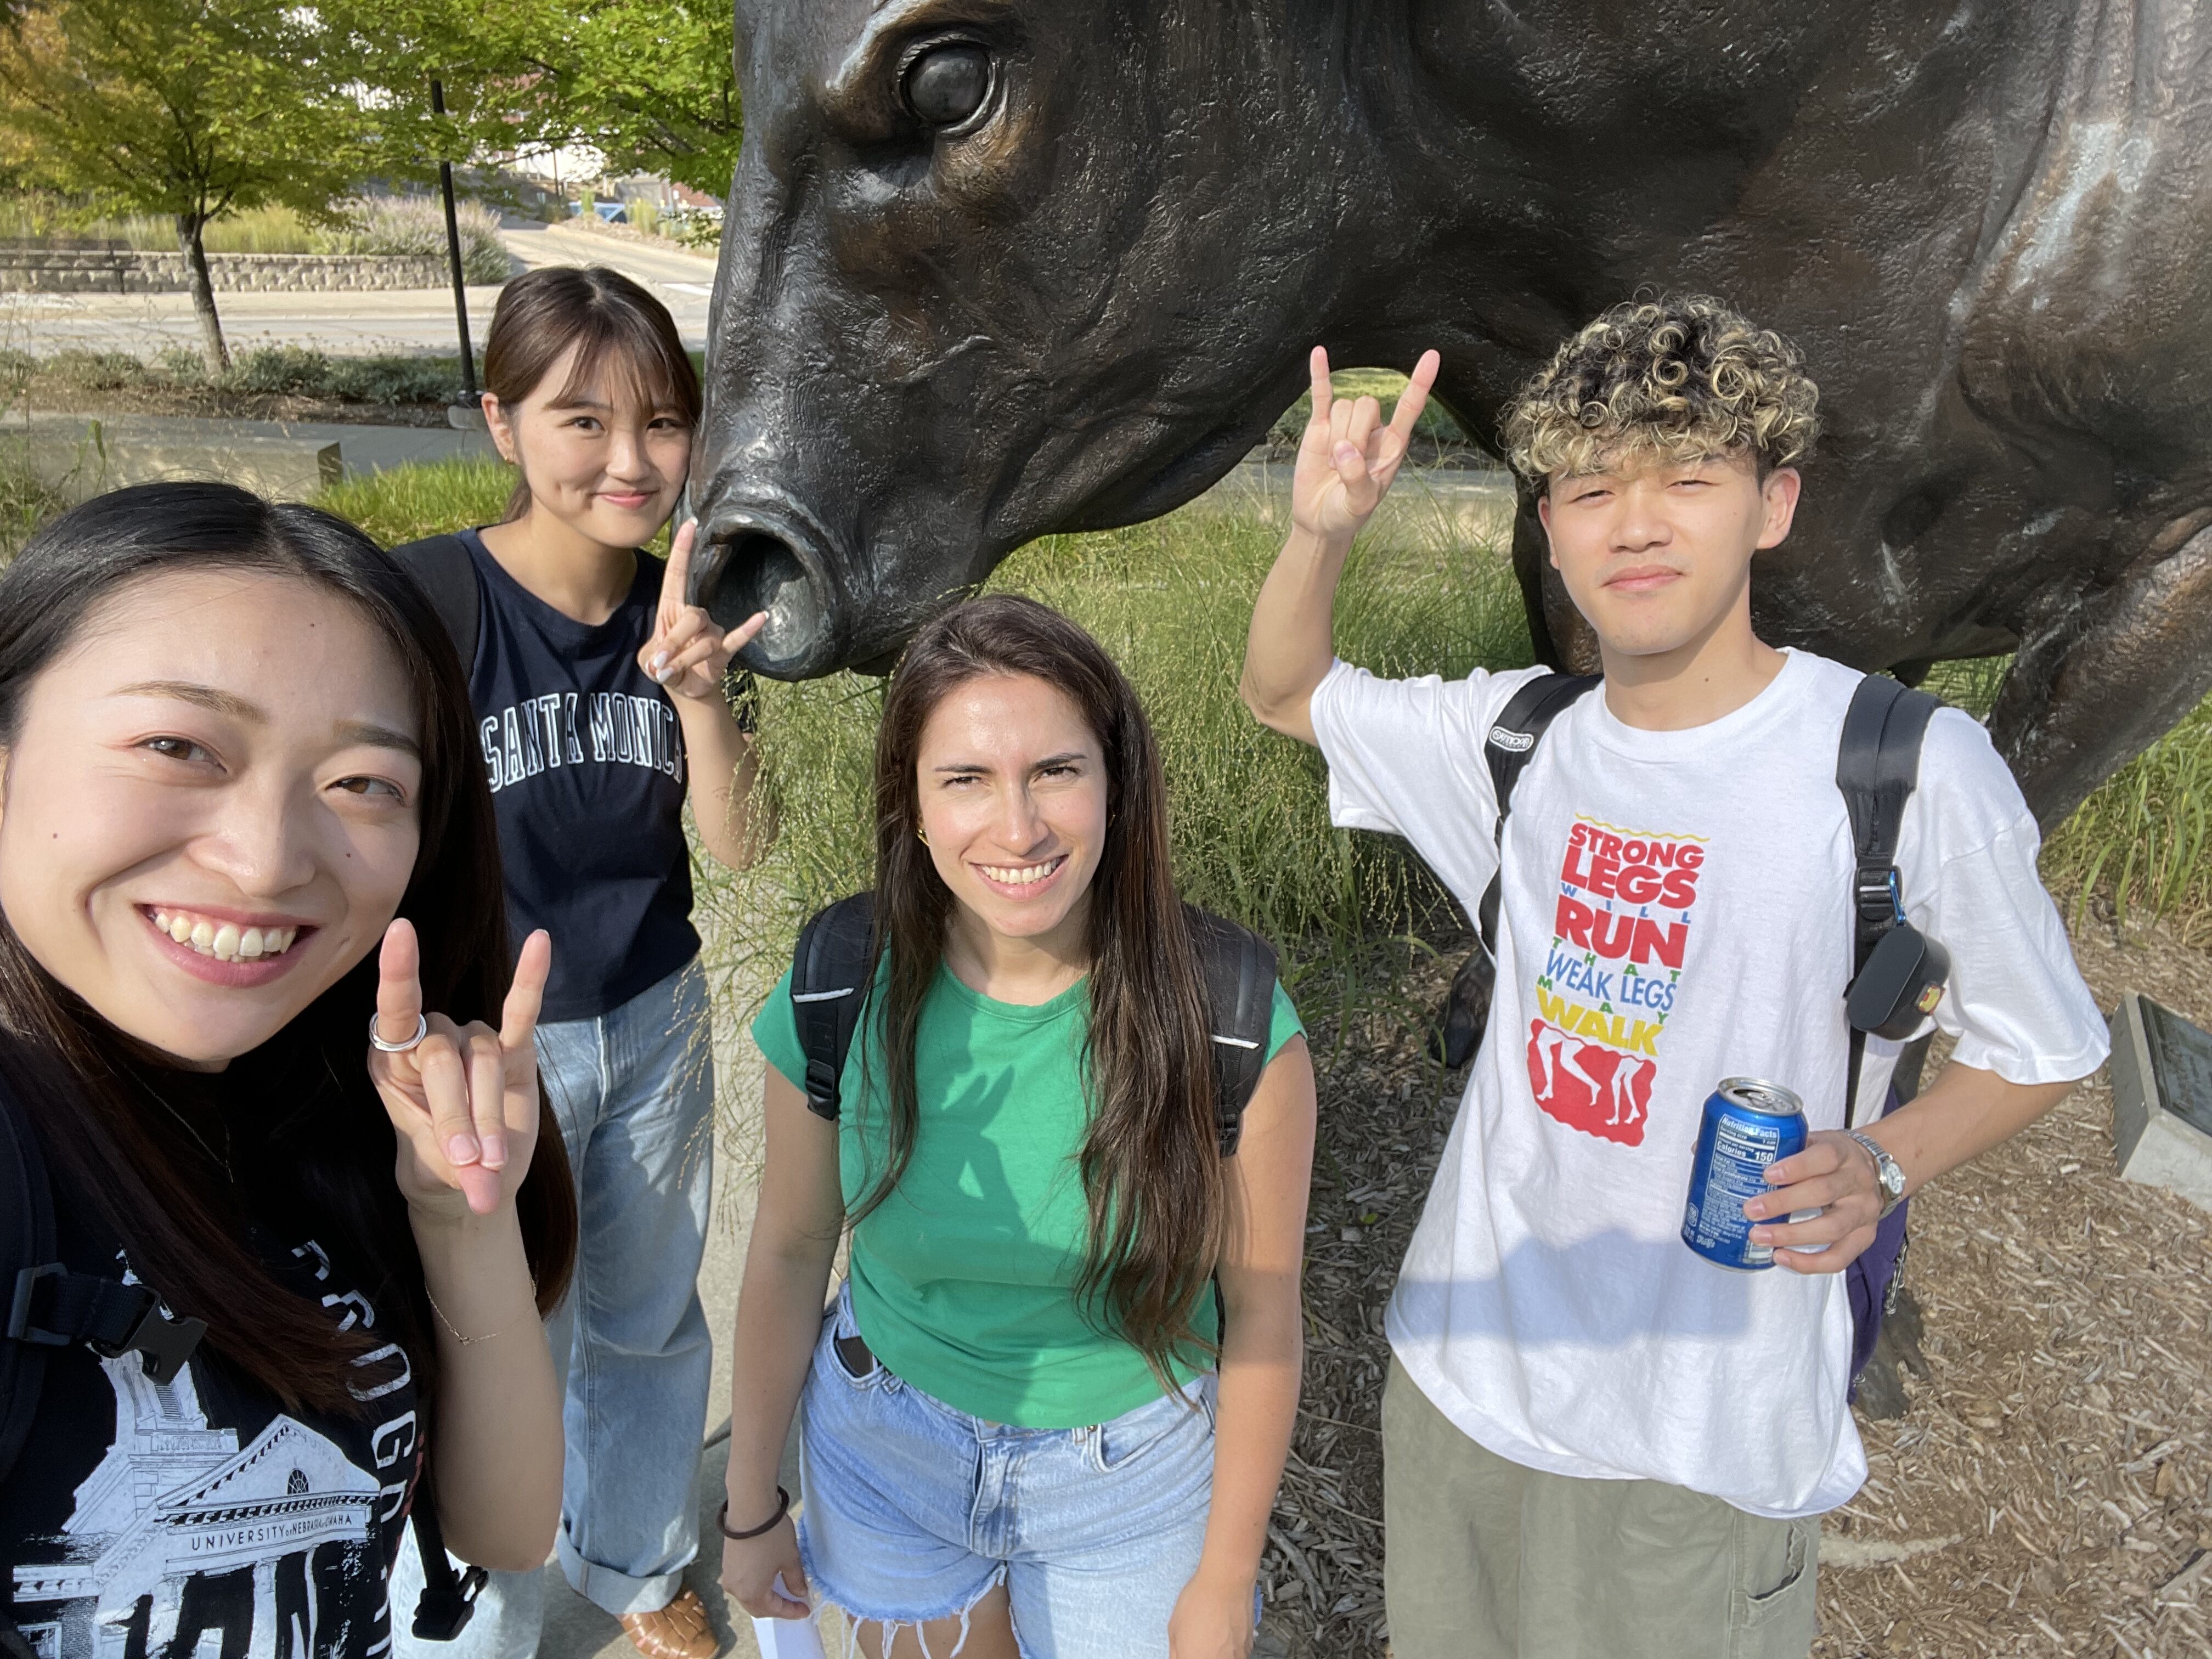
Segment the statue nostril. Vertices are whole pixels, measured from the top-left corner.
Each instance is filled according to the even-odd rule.
[[[769,619],[747,653],[771,664],[799,657],[816,643],[826,623],[814,585],[796,550],[781,537],[757,530],[743,530],[720,543],[723,556],[700,599],[718,627],[732,629],[758,612],[766,611]]]

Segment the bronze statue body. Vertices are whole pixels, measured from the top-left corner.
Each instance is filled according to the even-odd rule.
[[[738,63],[748,123],[717,279],[709,392],[693,494],[705,535],[694,589],[726,623],[765,605],[773,619],[745,657],[767,674],[800,678],[885,656],[928,610],[1040,532],[1124,524],[1177,506],[1231,469],[1298,392],[1312,343],[1345,363],[1409,364],[1429,344],[1443,351],[1440,398],[1480,438],[1510,392],[1574,325],[1638,289],[1711,291],[1799,342],[1822,386],[1826,423],[1797,532],[1755,579],[1762,633],[1906,678],[1936,658],[2018,651],[1992,725],[2039,815],[2051,823],[2212,688],[2212,9],[2183,0],[738,0]],[[1523,505],[1514,550],[1540,652],[1581,661],[1587,648]]]

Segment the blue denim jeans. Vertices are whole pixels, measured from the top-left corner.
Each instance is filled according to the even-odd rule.
[[[704,974],[696,960],[603,1017],[540,1026],[536,1038],[541,1073],[576,1177],[581,1231],[572,1290],[545,1328],[557,1370],[565,1372],[565,1465],[557,1559],[577,1592],[613,1615],[659,1609],[672,1600],[698,1547],[694,1492],[711,1373],[710,1337],[696,1290],[710,1198],[714,1086],[708,999]],[[422,1580],[411,1530],[394,1570],[392,1594],[395,1650],[405,1659],[529,1659],[538,1647],[545,1592],[544,1573],[492,1573],[466,1631],[453,1644],[416,1642],[409,1632]]]
[[[803,1397],[803,1504],[798,1528],[804,1568],[818,1595],[860,1619],[902,1626],[964,1615],[994,1583],[1006,1583],[1018,1645],[1024,1659],[1167,1659],[1167,1620],[1200,1559],[1209,1509],[1214,1443],[1215,1378],[1212,1374],[1103,1425],[1062,1430],[1028,1429],[987,1422],[934,1400],[879,1365],[855,1377],[833,1343],[856,1332],[846,1293],[823,1327]]]

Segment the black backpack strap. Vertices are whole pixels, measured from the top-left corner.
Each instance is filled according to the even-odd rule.
[[[1864,969],[1881,937],[1904,920],[1902,890],[1895,858],[1905,805],[1917,787],[1921,750],[1928,724],[1941,704],[1937,698],[1883,676],[1869,674],[1859,683],[1848,708],[1838,744],[1836,781],[1849,812],[1854,848],[1852,981]],[[1848,1127],[1854,1121],[1867,1034],[1850,1028],[1844,1122]]]
[[[8,1293],[7,1326],[15,1326],[14,1302],[24,1300],[19,1276],[53,1259],[57,1250],[50,1191],[40,1156],[29,1124],[20,1120],[9,1091],[0,1086],[0,1291]],[[45,1357],[43,1346],[20,1339],[0,1341],[0,1485],[3,1485],[29,1433],[40,1398]]]
[[[422,1641],[451,1641],[456,1639],[471,1619],[475,1602],[489,1576],[484,1567],[471,1565],[458,1573],[444,1546],[428,1458],[424,1460],[410,1517],[425,1583],[411,1622],[412,1635]]]
[[[1275,951],[1257,933],[1194,907],[1185,906],[1191,937],[1197,952],[1206,991],[1221,1157],[1231,1157],[1238,1148],[1244,1112],[1266,1067],[1279,963]]]
[[[444,534],[392,548],[390,556],[416,580],[438,614],[455,647],[465,674],[471,671],[477,650],[481,599],[474,561],[460,536]]]
[[[150,1288],[106,1276],[74,1272],[59,1260],[51,1189],[34,1133],[18,1110],[11,1091],[0,1085],[0,1480],[4,1480],[22,1449],[38,1407],[46,1348],[83,1345],[106,1358],[137,1351],[147,1375],[157,1383],[171,1381],[194,1350],[207,1328],[201,1320],[170,1318]]]
[[[872,982],[877,957],[871,892],[848,896],[816,914],[801,931],[794,950],[790,993],[806,1066],[805,1090],[809,1108],[817,1115],[833,1121],[839,1118],[841,1074]]]
[[[1533,758],[1538,743],[1556,717],[1601,682],[1601,676],[1554,672],[1536,677],[1516,690],[1487,733],[1483,751],[1492,779],[1497,805],[1494,840],[1501,858],[1480,903],[1475,922],[1484,950],[1495,960],[1498,912],[1502,891],[1502,848],[1505,824],[1517,780]]]

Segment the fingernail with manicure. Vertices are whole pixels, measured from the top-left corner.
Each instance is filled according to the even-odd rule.
[[[449,1163],[456,1166],[469,1164],[478,1161],[479,1148],[475,1137],[466,1133],[458,1133],[450,1137],[447,1144],[447,1153]]]
[[[656,678],[659,677],[666,666],[669,660],[668,653],[665,652],[655,654],[652,661],[652,668]]]

